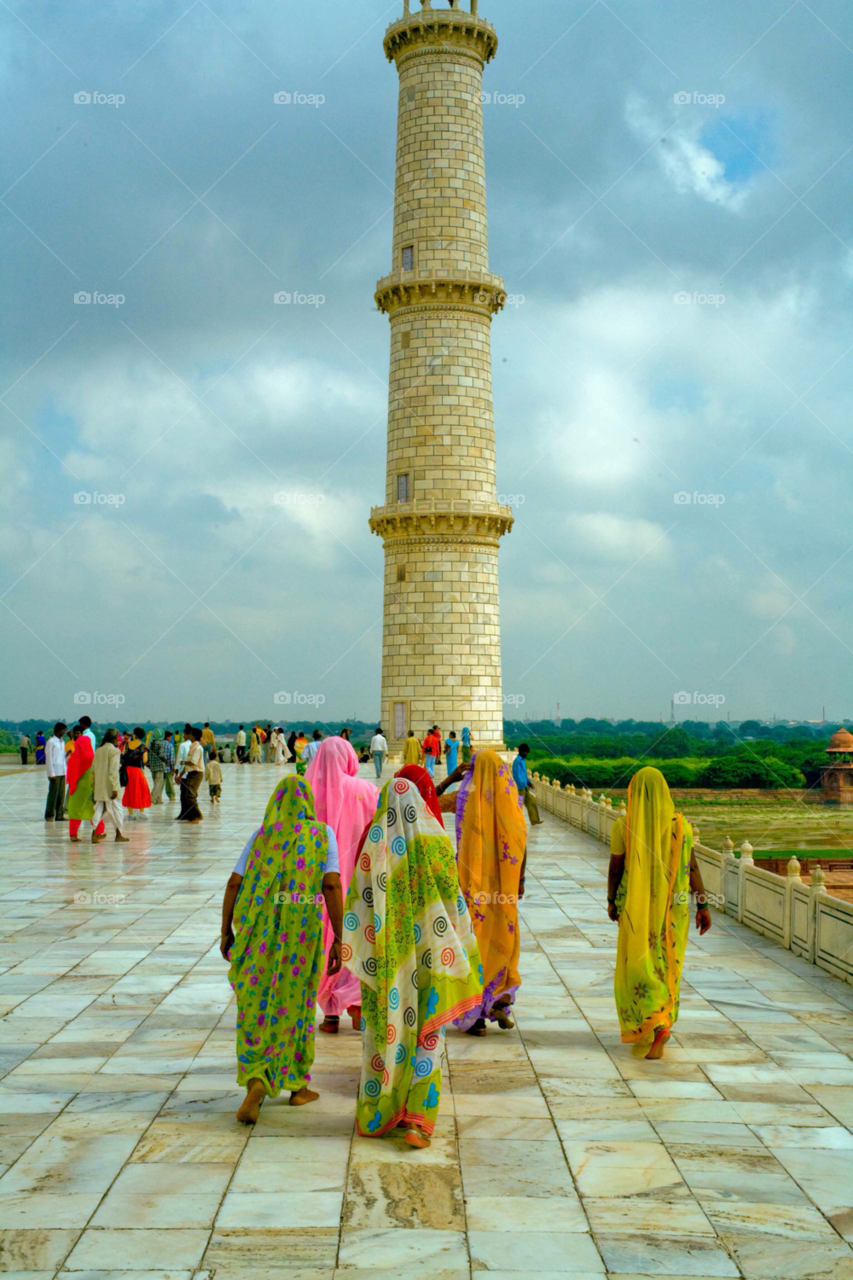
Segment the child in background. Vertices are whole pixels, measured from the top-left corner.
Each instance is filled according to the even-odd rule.
[[[212,804],[216,804],[221,803],[221,795],[222,773],[217,751],[213,750],[206,768],[206,777],[209,787],[210,800]]]

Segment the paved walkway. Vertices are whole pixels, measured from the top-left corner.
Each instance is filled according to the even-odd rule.
[[[217,944],[220,900],[227,873],[261,814],[276,773],[264,766],[225,769],[223,809],[194,830],[173,825],[174,805],[129,828],[131,844],[70,845],[66,830],[41,823],[45,781],[39,772],[0,779],[0,1066],[0,1161],[0,1269],[46,1277],[57,1275],[242,1280],[320,1280],[369,1270],[372,1280],[423,1275],[455,1280],[486,1269],[502,1277],[746,1277],[764,1280],[850,1280],[853,1266],[853,990],[725,919],[688,951],[682,1015],[665,1064],[648,1064],[619,1044],[610,986],[615,935],[603,909],[606,856],[600,845],[549,817],[532,837],[518,1030],[481,1039],[448,1035],[449,1073],[434,1147],[419,1154],[390,1141],[352,1138],[360,1044],[354,1031],[319,1039],[315,1078],[322,1100],[302,1110],[269,1103],[251,1134],[234,1121],[233,1006]]]

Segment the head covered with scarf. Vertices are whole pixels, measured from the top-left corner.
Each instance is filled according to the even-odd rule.
[[[397,771],[395,777],[407,779],[416,786],[430,814],[444,827],[444,822],[434,781],[425,768],[419,765],[407,764]]]
[[[363,1064],[357,1111],[358,1132],[378,1136],[405,1119],[431,1133],[437,1111],[440,1075],[429,1055],[437,1048],[441,1028],[480,1002],[482,989],[479,956],[469,913],[460,892],[452,846],[440,824],[429,812],[413,781],[395,776],[384,786],[375,818],[365,834],[346,901],[342,958],[362,982]]]
[[[636,773],[629,784],[625,836],[625,867],[616,903],[620,918],[614,988],[623,1042],[640,1041],[651,1035],[658,1026],[669,1028],[677,1019],[681,973],[689,924],[689,867],[692,844],[692,828],[676,810],[666,780],[658,769],[647,766]]]
[[[269,1096],[276,1096],[282,1089],[299,1090],[308,1078],[314,1055],[314,1028],[317,991],[323,959],[322,934],[322,884],[328,852],[328,835],[324,824],[316,819],[312,792],[303,779],[291,776],[280,781],[267,804],[262,825],[255,835],[234,911],[234,935],[229,976],[238,1004],[237,1033],[238,1083],[245,1085],[253,1078],[263,1079]]]

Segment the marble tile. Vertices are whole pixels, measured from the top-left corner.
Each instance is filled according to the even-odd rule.
[[[714,1226],[696,1202],[685,1197],[670,1201],[654,1197],[633,1196],[593,1197],[584,1195],[583,1207],[589,1221],[591,1231],[597,1236],[604,1234],[636,1233],[651,1236],[701,1236],[714,1238]]]
[[[468,1196],[465,1202],[468,1229],[472,1231],[508,1233],[523,1232],[585,1232],[589,1230],[584,1210],[577,1196],[552,1197]]]
[[[595,1236],[609,1275],[625,1273],[646,1276],[680,1276],[726,1278],[739,1276],[738,1269],[721,1243],[703,1237],[661,1238],[652,1233],[648,1235],[635,1234],[627,1235],[601,1233]]]
[[[0,1272],[11,1273],[28,1273],[31,1277],[45,1270],[51,1277],[74,1245],[80,1234],[79,1229],[28,1228],[14,1229],[0,1229]]]
[[[408,1276],[432,1276],[436,1271],[447,1270],[469,1274],[468,1252],[464,1233],[452,1231],[386,1228],[374,1230],[354,1229],[344,1230],[340,1242],[339,1265],[342,1270],[361,1269],[400,1269]],[[584,1238],[572,1236],[572,1240]]]
[[[746,1280],[848,1280],[853,1274],[853,1251],[843,1241],[781,1240],[777,1237],[726,1234],[721,1238],[731,1252]]]
[[[331,1228],[282,1229],[278,1228],[240,1229],[215,1229],[204,1256],[203,1265],[219,1276],[253,1271],[255,1278],[273,1273],[280,1268],[287,1269],[289,1280],[294,1280],[304,1272],[311,1275],[317,1270],[325,1272],[331,1271],[335,1268],[338,1246],[338,1226]]]
[[[83,1233],[66,1262],[66,1269],[75,1272],[90,1270],[122,1271],[161,1269],[194,1269],[200,1262],[209,1234],[206,1230],[143,1230],[135,1229],[116,1230],[90,1228]]]
[[[465,1231],[465,1214],[463,1205],[462,1182],[459,1170],[452,1165],[423,1165],[415,1160],[356,1166],[350,1173],[342,1220],[345,1228],[382,1230],[391,1226],[455,1232]]]
[[[537,1269],[561,1275],[572,1274],[600,1275],[604,1273],[604,1265],[591,1237],[577,1232],[511,1232],[468,1230],[472,1269],[476,1271],[498,1271],[516,1274],[523,1273],[530,1274],[531,1259],[536,1257]]]
[[[343,1191],[303,1191],[297,1186],[287,1192],[268,1191],[243,1194],[231,1191],[226,1195],[216,1219],[217,1230],[236,1229],[270,1228],[274,1227],[296,1229],[337,1227],[340,1221],[343,1196]]]

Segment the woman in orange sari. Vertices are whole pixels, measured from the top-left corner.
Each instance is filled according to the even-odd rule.
[[[483,968],[483,1002],[457,1022],[458,1027],[474,1035],[486,1035],[486,1018],[507,1030],[514,1025],[509,1011],[521,981],[518,968],[520,947],[518,923],[518,901],[523,897],[526,856],[526,825],[520,796],[510,769],[493,751],[481,750],[473,757],[473,766],[460,788],[456,809],[458,870],[460,887],[473,921]]]

